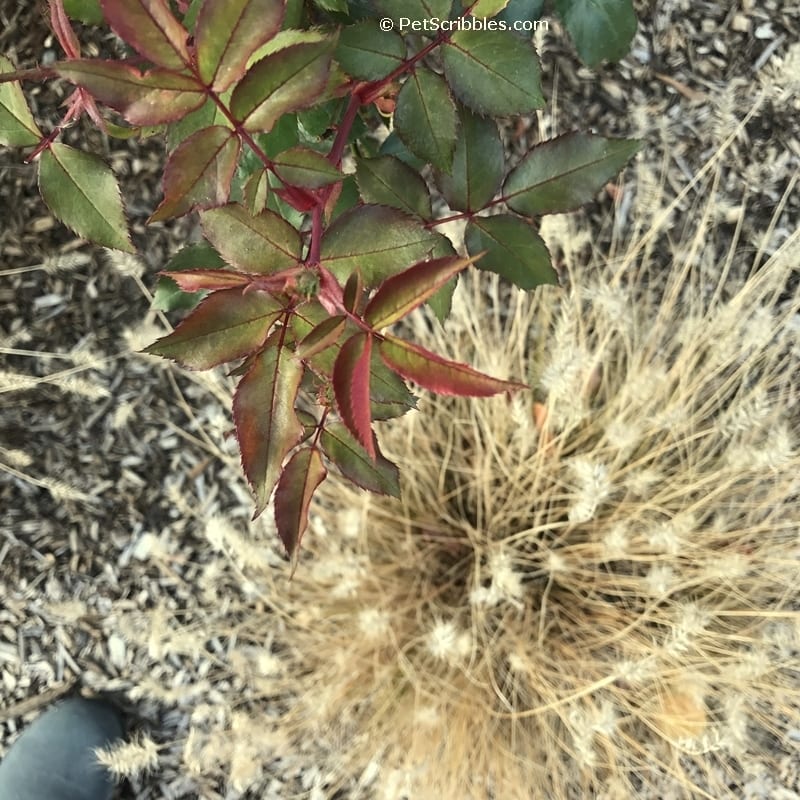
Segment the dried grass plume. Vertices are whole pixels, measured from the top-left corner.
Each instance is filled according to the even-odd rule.
[[[223,519],[208,519],[205,531],[217,557],[206,565],[199,581],[207,616],[198,644],[213,636],[225,644],[225,682],[237,701],[193,717],[184,752],[193,775],[225,774],[232,792],[251,790],[266,798],[289,796],[268,775],[296,775],[306,797],[323,800],[346,788],[348,798],[436,800],[561,798],[740,798],[745,783],[768,798],[786,765],[774,744],[799,728],[797,659],[800,648],[798,519],[800,390],[800,233],[781,233],[782,205],[755,252],[719,221],[714,196],[724,150],[673,203],[666,202],[662,183],[646,172],[627,210],[634,234],[623,240],[611,219],[610,248],[596,248],[571,216],[546,218],[542,231],[564,271],[566,288],[517,293],[485,274],[463,281],[444,331],[417,317],[415,337],[432,348],[503,378],[523,378],[532,393],[486,400],[422,397],[420,410],[382,428],[382,447],[400,465],[404,496],[400,502],[356,491],[332,476],[323,486],[293,581],[277,555],[274,530],[256,527],[247,537]],[[159,623],[164,652],[177,648],[180,620]],[[683,203],[698,197],[687,216]]]
[[[534,393],[485,401],[424,396],[419,411],[384,429],[384,450],[402,466],[403,500],[391,502],[327,481],[294,581],[272,568],[253,578],[271,608],[251,629],[275,628],[280,665],[265,682],[284,712],[262,721],[269,756],[316,766],[326,797],[345,784],[356,797],[456,800],[463,798],[737,797],[743,781],[780,772],[769,744],[798,722],[796,658],[800,642],[796,592],[800,577],[797,509],[800,468],[797,434],[800,347],[799,234],[757,264],[747,263],[734,235],[725,264],[716,262],[713,180],[704,183],[692,230],[661,260],[676,209],[668,208],[633,242],[587,260],[571,218],[549,219],[542,231],[562,258],[569,289],[540,289],[531,296],[507,291],[489,277],[464,281],[444,333],[418,320],[417,335],[436,349],[504,378],[525,377]]]

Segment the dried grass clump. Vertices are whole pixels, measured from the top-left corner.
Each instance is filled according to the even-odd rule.
[[[271,711],[260,720],[264,759],[313,766],[320,798],[347,784],[353,797],[458,800],[462,798],[740,797],[737,783],[778,769],[774,745],[798,719],[797,655],[800,648],[798,514],[800,460],[797,399],[800,370],[800,234],[791,235],[771,256],[746,254],[734,234],[724,263],[718,263],[713,181],[698,184],[698,204],[684,236],[673,237],[677,203],[654,215],[635,241],[589,257],[571,218],[554,218],[543,228],[567,275],[569,288],[512,294],[490,277],[463,281],[444,332],[417,318],[416,336],[434,348],[504,378],[527,378],[533,394],[482,400],[423,397],[419,412],[385,426],[382,447],[401,467],[404,499],[398,502],[359,492],[334,479],[326,481],[294,580],[272,567],[247,571],[267,609],[236,628],[239,645],[275,633],[268,667],[251,671]]]

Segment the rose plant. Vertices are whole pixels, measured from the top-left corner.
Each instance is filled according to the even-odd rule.
[[[255,496],[255,515],[262,513],[273,494],[278,534],[295,561],[312,496],[332,464],[351,482],[374,492],[399,495],[398,468],[382,455],[372,423],[400,416],[416,405],[406,381],[437,393],[481,397],[526,388],[442,357],[387,329],[426,303],[441,323],[446,318],[457,277],[469,265],[496,272],[524,290],[558,280],[535,219],[573,209],[590,199],[633,156],[638,142],[574,133],[535,145],[509,172],[495,118],[530,113],[543,106],[538,59],[529,32],[543,11],[540,0],[307,0],[192,0],[50,0],[50,24],[67,58],[50,66],[16,72],[8,59],[0,59],[0,143],[32,148],[25,161],[37,163],[41,195],[56,217],[84,238],[125,251],[133,251],[116,179],[102,159],[58,141],[63,128],[84,114],[112,137],[166,134],[163,199],[149,220],[166,220],[197,212],[206,242],[185,247],[167,264],[156,293],[161,307],[192,309],[175,330],[146,349],[194,370],[234,363],[231,374],[240,377],[232,406],[242,465]],[[587,63],[622,56],[636,27],[628,0],[555,0],[555,7]],[[61,123],[44,135],[29,111],[19,80],[64,79],[75,86]],[[107,25],[131,50],[127,59],[84,59],[70,17]],[[466,220],[464,255],[436,228],[454,218]],[[430,188],[436,187],[450,211],[435,212]]]

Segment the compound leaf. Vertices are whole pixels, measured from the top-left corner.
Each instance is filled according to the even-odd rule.
[[[280,30],[284,14],[284,2],[280,0],[215,0],[204,3],[198,16],[195,31],[196,53],[200,78],[218,92],[224,91],[244,74],[249,57]]]
[[[39,187],[42,197],[56,218],[72,229],[80,236],[101,245],[131,253],[135,251],[128,234],[118,185],[112,170],[97,156],[77,150],[65,144],[57,142],[42,152],[39,161]]]
[[[544,106],[540,85],[540,69],[537,55],[532,43],[503,30],[489,31],[464,30],[455,32],[442,47],[442,58],[447,82],[457,98],[481,115],[497,116],[529,113]]]
[[[503,195],[509,207],[521,214],[537,215],[570,211],[588,202],[603,185],[618,172],[640,147],[638,140],[610,139],[591,134],[573,133],[552,139],[534,147],[529,153],[508,175],[503,187]]]
[[[451,166],[456,140],[458,122],[456,109],[444,79],[428,69],[418,68],[408,78],[398,94],[394,118],[394,128],[401,139],[414,154],[447,173]]]
[[[495,272],[525,291],[542,284],[558,284],[558,276],[552,265],[549,252],[541,237],[528,220],[509,214],[488,217],[475,217],[468,223],[465,233],[466,248],[470,254],[477,254],[481,251],[486,251],[485,255],[475,264],[481,269]]]
[[[225,204],[229,198],[231,181],[236,167],[240,149],[240,141],[227,127],[213,126],[201,130],[184,140],[170,155],[164,171],[164,199],[150,219],[150,222],[180,216],[195,208],[205,208]]]
[[[286,348],[273,345],[267,347],[254,358],[251,366],[240,382],[234,395],[233,412],[243,469],[255,495],[257,516],[264,510],[280,473],[284,458],[303,436],[303,427],[297,417],[294,406],[303,373],[303,367]]]
[[[190,369],[205,369],[246,356],[261,347],[274,323],[283,310],[279,303],[268,294],[261,292],[246,292],[241,288],[232,288],[214,292],[207,297],[178,326],[174,331],[145,348],[145,352],[173,359]]]
[[[274,507],[277,532],[291,560],[295,559],[302,536],[307,527],[309,507],[314,493],[328,474],[319,451],[314,447],[305,447],[294,453],[284,468],[276,487]]]
[[[231,204],[201,212],[201,224],[207,238],[229,264],[242,271],[252,273],[270,273],[295,264],[300,257],[301,241],[298,232],[280,216],[272,211],[266,210],[254,216],[239,204]]]

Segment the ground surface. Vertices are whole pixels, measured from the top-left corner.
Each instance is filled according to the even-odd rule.
[[[160,143],[109,143],[87,127],[67,132],[67,141],[79,141],[105,155],[120,174],[140,259],[115,264],[55,222],[37,196],[34,173],[14,150],[0,152],[0,612],[0,754],[41,705],[76,688],[113,693],[140,718],[163,748],[159,773],[119,789],[119,798],[217,796],[215,786],[196,787],[176,769],[187,714],[162,698],[131,699],[129,689],[142,681],[136,657],[115,629],[114,610],[163,606],[192,619],[196,579],[210,559],[200,520],[215,512],[237,519],[250,516],[249,498],[230,473],[231,451],[223,436],[229,424],[210,392],[165,365],[130,355],[158,333],[146,294],[165,259],[189,234],[190,224],[144,227],[159,198]],[[800,41],[800,6],[790,0],[707,2],[664,1],[638,4],[641,22],[632,53],[621,63],[593,72],[579,65],[561,31],[554,25],[541,44],[547,99],[558,104],[552,130],[591,129],[603,134],[648,136],[667,125],[680,145],[665,155],[654,142],[643,155],[677,187],[697,171],[750,108],[792,43]],[[800,116],[796,102],[781,106],[766,98],[733,147],[718,207],[733,231],[745,198],[749,207],[741,239],[748,247],[772,246],[750,234],[763,229],[800,162]],[[45,22],[32,3],[0,0],[0,49],[22,67],[56,56]],[[218,643],[210,642],[209,652],[194,659],[164,658],[158,678],[180,690],[213,686]],[[517,119],[508,124],[510,154],[515,158],[532,141],[538,125]],[[32,89],[34,112],[43,120],[54,120],[62,89]],[[796,193],[785,208],[783,229],[800,220],[800,199]],[[589,209],[589,225],[601,219],[610,200],[606,196]],[[93,36],[94,47],[112,46]],[[50,268],[18,271],[42,263]]]

